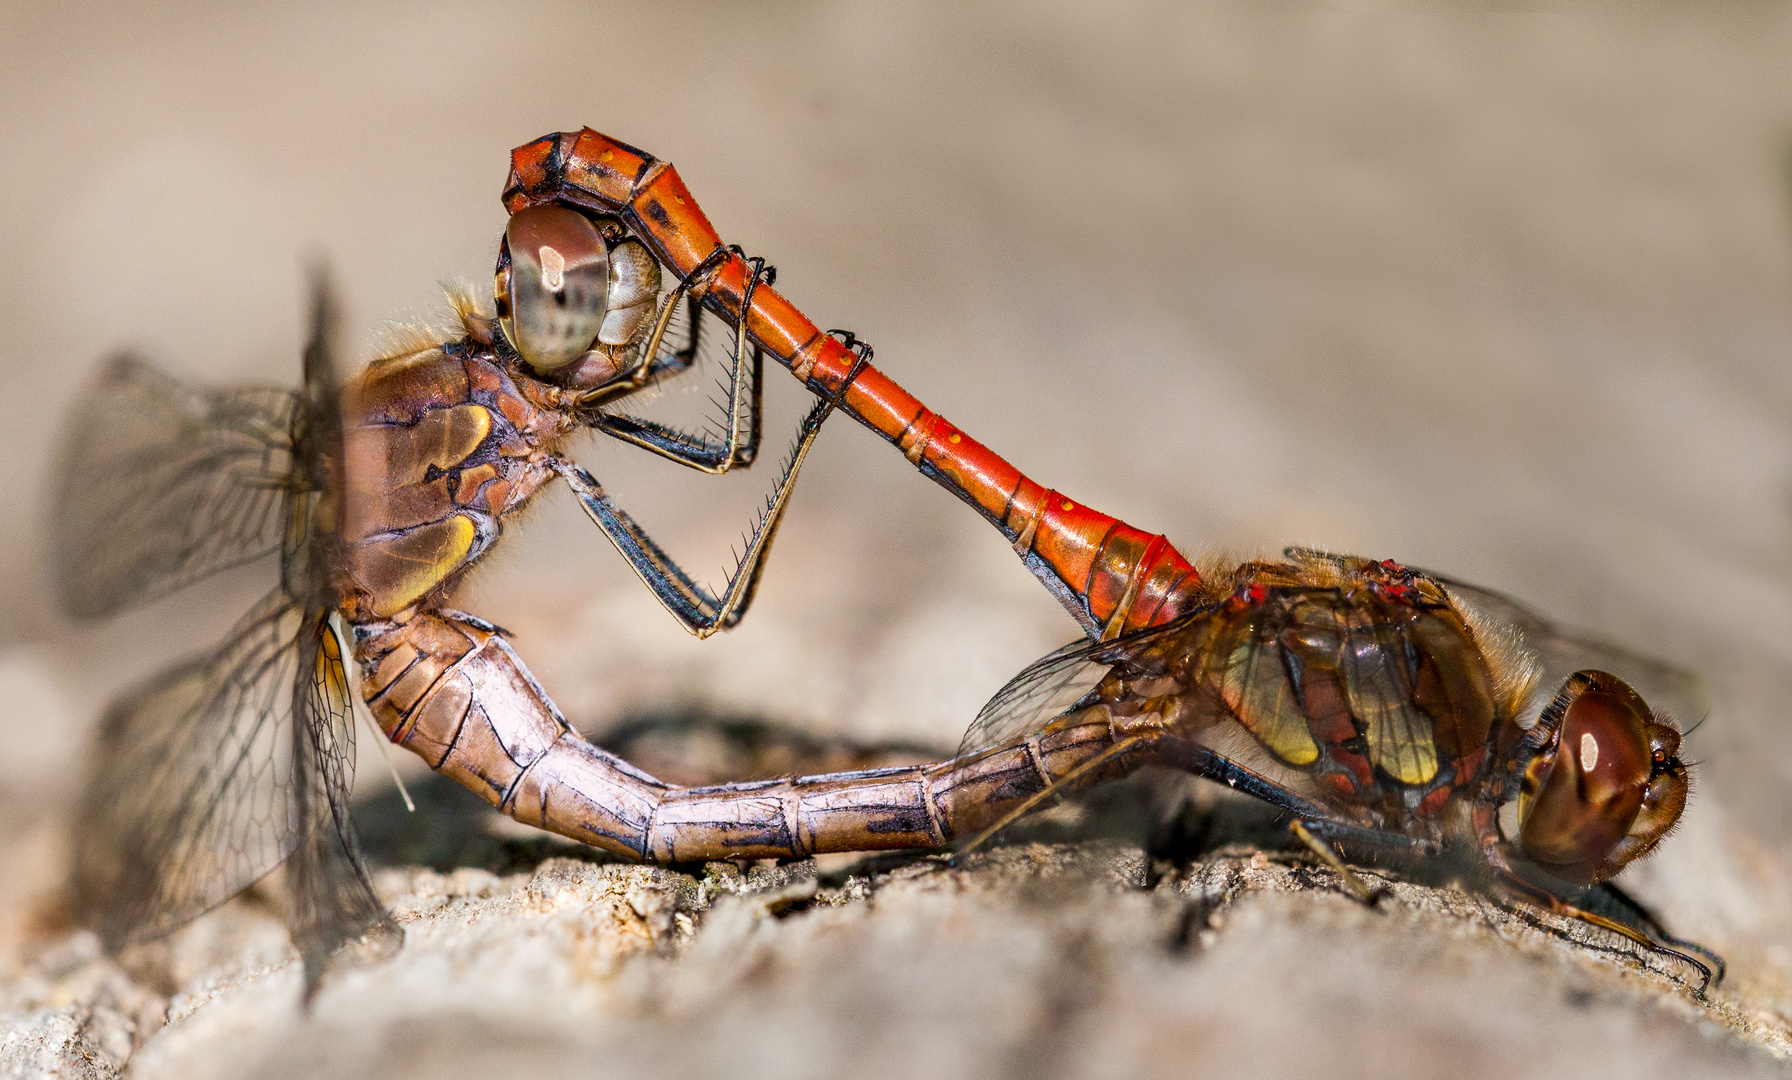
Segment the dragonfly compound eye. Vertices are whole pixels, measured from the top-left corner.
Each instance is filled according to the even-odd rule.
[[[1582,671],[1569,678],[1538,723],[1559,722],[1559,735],[1525,769],[1519,803],[1519,845],[1525,857],[1557,877],[1580,883],[1601,882],[1650,849],[1673,827],[1683,809],[1687,790],[1686,771],[1677,758],[1679,732],[1656,719],[1643,699],[1624,682],[1604,672]]]
[[[589,219],[566,207],[546,205],[525,208],[512,215],[506,229],[494,290],[500,325],[511,345],[530,367],[544,374],[567,366],[591,349],[605,323],[610,279],[609,257],[603,236]]]
[[[642,332],[655,310],[661,279],[659,263],[640,241],[627,238],[611,249],[609,260],[608,311],[597,338],[600,344],[610,346],[627,346]]]

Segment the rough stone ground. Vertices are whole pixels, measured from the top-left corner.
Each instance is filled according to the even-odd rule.
[[[1472,1075],[1768,1075],[1792,1045],[1786,1021],[1725,990],[1695,998],[1687,970],[1550,916],[1507,909],[1453,887],[1433,888],[1368,873],[1390,892],[1373,911],[1339,893],[1335,876],[1299,857],[1230,846],[1179,868],[1129,844],[1090,838],[1077,843],[1023,842],[963,858],[885,856],[838,866],[712,863],[688,873],[553,854],[525,871],[386,869],[377,883],[407,932],[399,957],[336,970],[307,1013],[297,1007],[301,974],[264,888],[165,941],[108,960],[85,931],[53,938],[14,959],[0,1013],[7,1028],[0,1065],[20,1075],[117,1076],[188,1078],[609,1075],[884,1076],[1434,1075],[1440,1061],[1463,1059]],[[1549,1032],[1547,1040],[1513,1038],[1514,1031]]]
[[[0,377],[7,389],[0,577],[0,1075],[132,1076],[729,1075],[1703,1076],[1783,1071],[1792,1019],[1792,610],[1792,17],[1780,6],[1662,4],[1619,12],[1376,11],[1377,0],[1247,11],[1146,4],[392,2],[125,6],[0,5]],[[591,861],[440,801],[401,817],[377,754],[363,757],[358,815],[410,940],[392,962],[343,972],[306,1013],[268,889],[256,890],[157,947],[110,961],[63,921],[60,887],[89,730],[107,697],[219,634],[269,583],[267,567],[247,568],[96,628],[57,615],[43,570],[42,505],[55,423],[100,356],[130,344],[194,381],[290,383],[296,374],[304,259],[329,253],[366,357],[382,318],[436,308],[436,279],[487,274],[504,218],[496,199],[510,146],[584,122],[673,160],[723,234],[780,266],[779,286],[825,326],[852,326],[905,385],[1046,483],[1199,550],[1315,545],[1441,568],[1702,672],[1713,708],[1689,744],[1699,782],[1681,830],[1622,881],[1679,932],[1727,955],[1732,979],[1700,1002],[1676,972],[1607,941],[1443,887],[1404,883],[1375,911],[1348,901],[1266,827],[1218,827],[1166,849],[1146,825],[1044,824],[955,869],[933,859],[682,874]],[[594,732],[667,711],[778,720],[831,745],[949,746],[1002,681],[1072,635],[1070,623],[984,524],[844,421],[823,434],[746,624],[701,644],[682,635],[563,495],[551,496],[481,572],[461,604],[502,624],[570,717]],[[593,441],[576,454],[672,551],[711,572],[761,496],[764,471],[713,482]],[[731,751],[689,744],[654,763],[750,775]],[[773,371],[768,441],[793,428],[803,405]],[[652,416],[696,415],[706,386],[651,402]]]

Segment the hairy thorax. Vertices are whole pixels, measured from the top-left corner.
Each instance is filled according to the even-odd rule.
[[[552,474],[544,458],[572,427],[563,413],[540,406],[487,351],[469,342],[455,342],[377,360],[343,389],[345,501],[341,525],[344,607],[353,618],[390,617],[437,592],[445,592],[497,539],[504,519],[518,510]]]

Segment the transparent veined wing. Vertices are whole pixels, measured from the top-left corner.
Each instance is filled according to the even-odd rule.
[[[113,703],[102,720],[78,831],[74,879],[81,908],[111,947],[163,935],[233,896],[282,863],[303,831],[292,800],[295,766],[293,693],[297,678],[303,613],[278,590],[260,602],[216,649],[164,673]]]
[[[980,711],[963,738],[958,753],[964,755],[999,746],[1041,728],[1059,716],[1080,706],[1109,675],[1150,681],[1172,666],[1189,668],[1191,656],[1197,672],[1189,673],[1190,686],[1210,681],[1214,660],[1200,655],[1230,623],[1218,607],[1206,607],[1190,613],[1169,624],[1140,631],[1106,642],[1083,639],[1067,644],[1030,665],[1003,687]]]
[[[287,922],[304,960],[308,994],[340,945],[375,929],[388,944],[398,940],[397,928],[372,891],[347,810],[353,772],[353,712],[343,644],[329,623],[329,569],[338,562],[337,537],[305,502],[288,502],[286,493],[341,485],[341,423],[335,407],[338,384],[327,341],[332,321],[328,290],[320,274],[314,296],[311,340],[305,353],[306,407],[285,394],[285,433],[260,432],[282,455],[277,468],[242,469],[240,477],[281,477],[280,500],[267,511],[281,522],[272,539],[285,554],[282,585],[253,608],[219,647],[158,677],[113,704],[102,723],[76,851],[75,885],[80,905],[110,946],[161,936],[224,901],[286,861]],[[271,422],[274,398],[246,398],[269,408],[241,410],[239,431],[252,431],[251,413]],[[192,477],[217,473],[185,461]],[[229,425],[205,424],[203,441]],[[230,395],[199,395],[216,406]]]
[[[280,551],[293,462],[290,432],[298,398],[291,391],[276,389],[201,390],[189,387],[139,359],[125,356],[112,360],[75,403],[61,449],[52,519],[52,555],[59,598],[69,614],[92,619],[158,597],[217,571]]]
[[[701,445],[719,456],[729,442],[732,418],[726,405],[727,390],[737,363],[745,366],[752,415],[758,416],[763,394],[763,355],[757,347],[744,357],[734,357],[735,335],[727,323],[686,297],[668,329],[650,369],[657,373],[685,372],[685,378],[661,385],[655,396],[660,404],[673,402],[673,413],[690,413],[675,400],[680,397],[671,388],[680,385],[694,391],[707,391],[707,407],[700,417],[682,416],[677,419],[660,419],[626,413],[607,406],[598,409],[604,432],[660,454],[674,444]],[[746,426],[741,432],[743,465],[756,459],[761,434],[756,426]],[[640,407],[644,397],[635,394],[628,399],[632,407]]]
[[[304,828],[287,864],[287,926],[304,962],[307,995],[315,990],[331,957],[346,943],[367,936],[382,955],[396,949],[403,935],[373,890],[349,815],[354,759],[354,710],[344,662],[343,643],[328,624],[320,621],[302,640],[294,693],[295,713],[291,730],[293,767],[293,816]]]
[[[983,707],[966,732],[956,753],[962,757],[1004,744],[1035,730],[1073,708],[1109,674],[1115,655],[1112,644],[1081,639],[1065,645],[1033,663],[1011,680]]]
[[[1699,722],[1710,711],[1709,696],[1700,678],[1689,670],[1554,623],[1508,595],[1432,573],[1459,602],[1491,620],[1514,628],[1541,663],[1538,709],[1572,672],[1594,668],[1612,673],[1629,683],[1657,713],[1672,717],[1683,729]]]
[[[1297,742],[1311,743],[1282,651],[1284,600],[1305,594],[1291,590],[1253,608],[1224,603],[1198,609],[1167,625],[1106,642],[1076,641],[1029,666],[986,705],[965,737],[959,755],[967,755],[1011,743],[1050,726],[1057,719],[1099,704],[1134,715],[1155,714],[1163,720],[1162,733],[1183,749],[1171,751],[1177,766],[1289,809],[1325,816],[1329,792],[1320,790],[1305,768],[1318,754],[1299,754]]]
[[[113,705],[103,720],[79,829],[74,880],[81,909],[111,948],[164,935],[229,899],[288,859],[289,924],[312,983],[335,948],[375,927],[393,925],[371,889],[348,816],[353,748],[351,704],[340,646],[316,610],[306,614],[278,591],[259,603],[218,649],[160,675]]]

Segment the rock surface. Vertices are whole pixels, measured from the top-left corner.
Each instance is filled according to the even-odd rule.
[[[396,959],[334,972],[307,1013],[299,1007],[300,970],[267,903],[239,901],[162,945],[109,961],[82,932],[26,958],[9,980],[0,1061],[20,1075],[119,1076],[184,1078],[610,1075],[915,1076],[1434,1075],[1439,1060],[1461,1060],[1461,1075],[1769,1075],[1792,1044],[1786,1024],[1721,991],[1701,1000],[1688,991],[1686,970],[1550,916],[1510,911],[1465,893],[1370,876],[1390,892],[1373,911],[1342,895],[1332,874],[1296,858],[1230,851],[1181,868],[1152,864],[1138,847],[1097,841],[1076,844],[1022,843],[963,859],[881,859],[820,872],[813,861],[787,865],[708,864],[698,874],[557,856],[525,872],[384,870],[378,884],[407,932]],[[1550,1033],[1545,1040],[1512,1037],[1515,1030]]]

